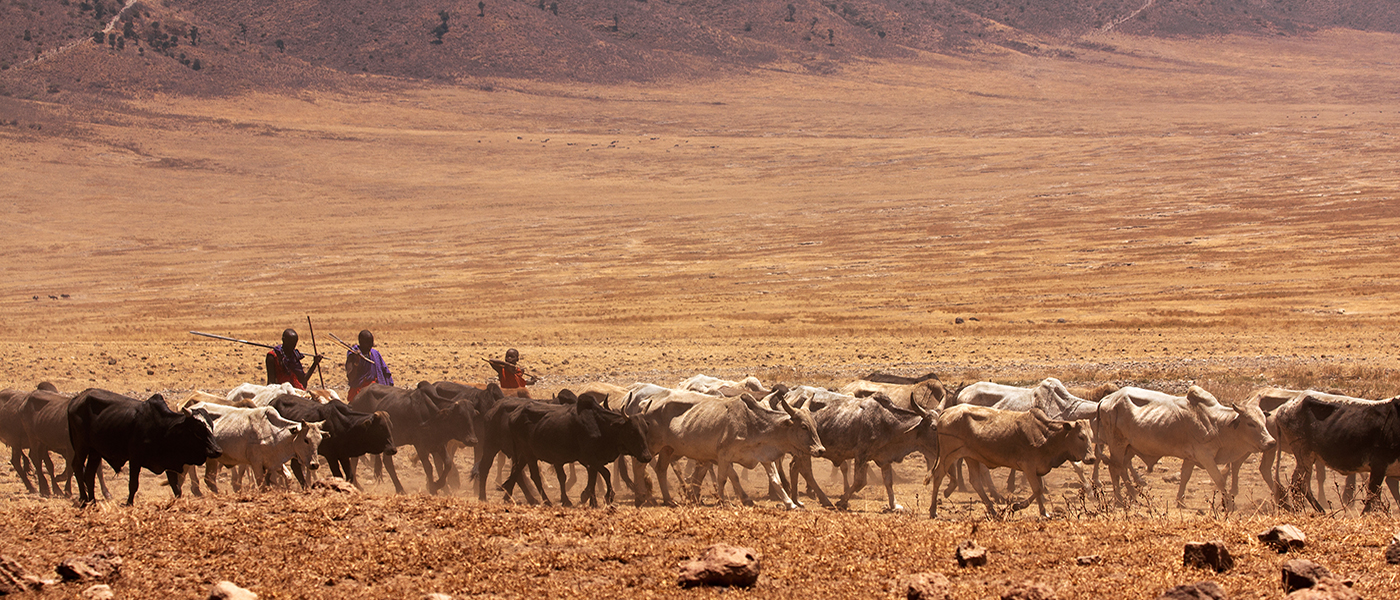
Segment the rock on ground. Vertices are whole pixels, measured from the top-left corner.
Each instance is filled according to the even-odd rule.
[[[1303,548],[1306,543],[1306,535],[1293,524],[1284,524],[1272,528],[1257,535],[1260,541],[1274,548],[1281,553]]]
[[[760,570],[760,555],[752,549],[721,544],[715,544],[704,549],[699,559],[681,563],[678,585],[685,588],[699,586],[750,587],[757,582]]]
[[[938,573],[925,572],[911,575],[905,578],[901,586],[903,593],[908,600],[951,600],[950,581],[946,576]]]
[[[1287,596],[1287,600],[1362,600],[1361,596],[1336,578],[1326,578],[1318,581],[1315,586],[1295,591]]]
[[[208,600],[258,600],[258,595],[251,591],[236,585],[228,581],[221,581],[211,588]]]
[[[0,595],[17,594],[25,592],[41,590],[47,583],[26,571],[17,561],[7,556],[0,556]]]
[[[1286,594],[1302,589],[1314,587],[1318,581],[1332,577],[1330,571],[1324,567],[1312,561],[1303,559],[1292,559],[1284,562],[1281,568],[1282,585]]]
[[[1158,600],[1226,600],[1227,596],[1225,590],[1212,581],[1202,581],[1193,584],[1177,586],[1166,591],[1156,599]]]
[[[1184,566],[1191,567],[1212,569],[1219,573],[1233,568],[1234,562],[1223,541],[1219,540],[1215,540],[1207,542],[1189,542],[1185,545],[1183,561]]]
[[[1018,582],[1001,595],[1001,600],[1058,600],[1058,595],[1054,589],[1044,584],[1031,582]]]
[[[121,558],[114,549],[109,548],[86,556],[68,558],[61,562],[55,570],[64,581],[111,581],[120,577]]]
[[[977,566],[985,566],[987,562],[986,549],[977,544],[975,541],[968,540],[963,542],[957,547],[955,555],[958,563],[960,567]]]
[[[1400,533],[1398,533],[1393,536],[1387,549],[1384,555],[1385,560],[1389,564],[1400,564]]]
[[[115,595],[111,587],[105,584],[98,584],[90,587],[81,592],[80,597],[84,600],[113,600]]]
[[[310,489],[356,495],[360,493],[359,489],[344,479],[337,477],[325,477],[314,482],[310,485]]]

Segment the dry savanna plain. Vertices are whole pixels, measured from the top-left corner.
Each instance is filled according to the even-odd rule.
[[[1192,382],[1234,401],[1260,386],[1316,387],[1374,399],[1400,393],[1400,244],[1400,37],[1326,30],[1303,36],[1161,40],[1105,35],[1058,58],[993,53],[857,62],[820,74],[797,63],[700,79],[610,85],[490,79],[427,83],[375,78],[338,79],[328,86],[230,95],[1,99],[0,156],[0,380],[22,390],[47,379],[68,393],[95,386],[138,395],[223,389],[262,378],[262,350],[190,336],[191,329],[274,343],[279,331],[314,320],[320,351],[338,355],[329,337],[372,329],[401,387],[422,380],[486,381],[484,357],[515,347],[543,379],[537,395],[593,381],[674,383],[694,373],[832,386],[873,371],[1026,384],[1053,375],[1072,385],[1112,382],[1182,393]],[[881,513],[882,492],[867,488],[849,510],[780,510],[748,479],[756,507],[719,503],[708,483],[697,505],[634,508],[626,490],[610,508],[544,508],[479,501],[465,490],[431,498],[417,472],[405,497],[368,475],[365,496],[243,492],[176,500],[149,475],[133,508],[105,502],[88,509],[27,494],[10,468],[0,471],[0,551],[36,571],[110,545],[125,558],[118,598],[196,598],[224,578],[271,598],[560,597],[888,597],[898,576],[930,570],[950,576],[956,598],[996,598],[1018,580],[1049,584],[1061,598],[1153,598],[1172,585],[1214,579],[1234,598],[1281,598],[1277,555],[1252,537],[1272,525],[1292,521],[1310,537],[1301,554],[1351,579],[1366,599],[1400,596],[1400,568],[1382,561],[1397,512],[1365,516],[1336,505],[1326,515],[1279,512],[1250,461],[1236,512],[1224,513],[1207,477],[1192,479],[1184,508],[1174,507],[1176,459],[1158,465],[1145,500],[1122,509],[1084,492],[1066,466],[1050,476],[1051,520],[1027,510],[989,515],[972,493],[956,492],[932,522],[922,458],[910,457],[897,471],[902,513]],[[678,590],[675,565],[714,541],[751,546],[762,553],[763,577],[752,590]],[[1221,575],[1181,566],[1183,542],[1224,539],[1239,564]],[[959,570],[952,550],[967,538],[990,549],[989,566]],[[36,597],[75,597],[81,586],[59,584]],[[344,391],[344,376],[333,359],[325,383]],[[401,473],[417,471],[410,449],[398,455]]]

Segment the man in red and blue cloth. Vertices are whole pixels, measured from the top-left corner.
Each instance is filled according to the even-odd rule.
[[[374,348],[374,335],[368,330],[362,330],[358,336],[358,344],[353,346],[348,352],[345,366],[349,385],[348,401],[353,402],[359,392],[368,385],[376,383],[390,386],[394,385],[391,373],[378,350]]]
[[[289,383],[298,389],[306,389],[310,376],[318,367],[322,357],[316,355],[309,370],[304,370],[302,364],[304,354],[295,349],[298,343],[298,333],[293,329],[287,328],[282,334],[282,344],[273,347],[266,355],[265,364],[267,375],[267,385]]]

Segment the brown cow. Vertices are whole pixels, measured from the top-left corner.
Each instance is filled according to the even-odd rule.
[[[1088,422],[1051,420],[1039,407],[1024,412],[969,405],[959,405],[946,410],[939,416],[936,427],[939,437],[939,458],[930,477],[934,491],[930,508],[930,518],[937,518],[938,495],[936,491],[948,469],[956,460],[964,458],[980,463],[971,479],[975,488],[989,511],[994,511],[993,502],[985,490],[990,484],[989,467],[1008,467],[1022,471],[1026,476],[1032,491],[1031,497],[1012,506],[1014,511],[1022,509],[1035,499],[1044,518],[1050,516],[1044,502],[1044,487],[1041,477],[1064,462],[1073,461],[1093,464],[1094,460]]]

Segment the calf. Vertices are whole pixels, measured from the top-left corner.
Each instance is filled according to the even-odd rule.
[[[337,477],[344,477],[353,484],[357,481],[350,460],[354,457],[370,454],[395,454],[396,448],[392,435],[392,423],[388,414],[380,411],[371,414],[355,411],[340,401],[324,403],[288,394],[277,397],[269,405],[285,418],[305,423],[322,422],[325,437],[318,448],[318,453],[325,457],[333,475]],[[301,478],[300,472],[294,469],[294,474]]]
[[[201,464],[222,454],[212,434],[208,415],[202,411],[173,412],[158,393],[144,402],[104,390],[88,389],[78,394],[68,406],[68,422],[75,463],[80,470],[79,502],[85,506],[95,500],[95,478],[103,459],[118,472],[130,462],[127,506],[132,505],[139,486],[140,469],[144,468],[156,473],[165,473],[175,496],[180,498],[179,476],[185,465]]]
[[[1043,477],[1053,468],[1070,461],[1092,464],[1094,460],[1087,421],[1070,422],[1050,419],[1039,407],[1023,412],[960,404],[946,410],[938,416],[939,457],[930,477],[934,492],[931,497],[930,518],[936,518],[938,501],[937,489],[948,469],[956,460],[966,458],[980,464],[970,479],[989,512],[994,511],[993,502],[984,489],[991,483],[987,467],[1008,467],[1019,470],[1025,474],[1032,491],[1031,497],[1013,505],[1013,510],[1022,510],[1033,500],[1037,502],[1042,517],[1051,516],[1044,503]]]

